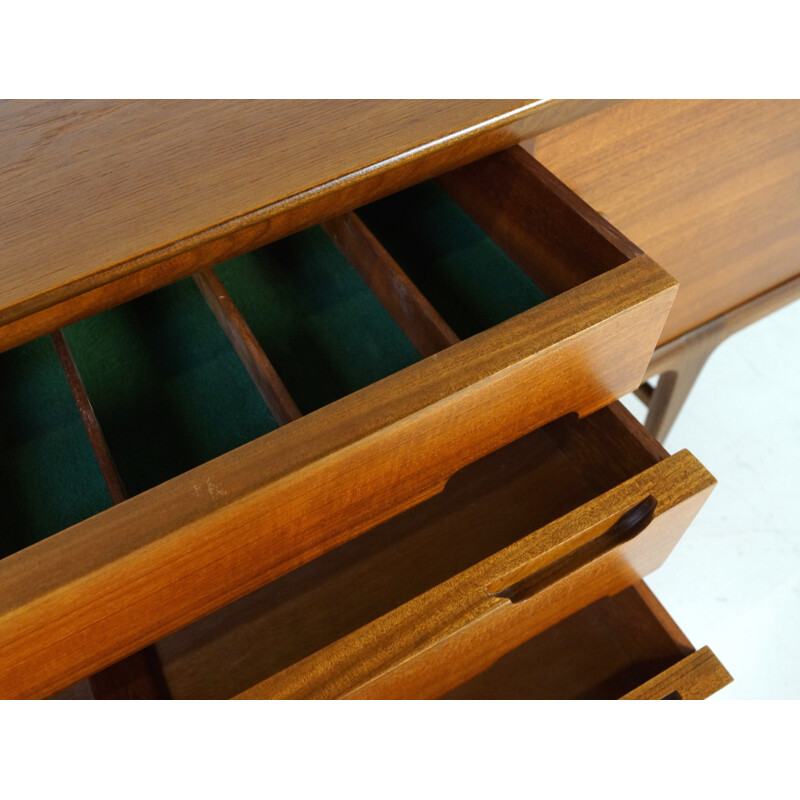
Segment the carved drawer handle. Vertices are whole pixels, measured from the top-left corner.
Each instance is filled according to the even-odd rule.
[[[508,598],[513,603],[518,603],[526,600],[566,576],[596,559],[609,550],[630,540],[643,531],[652,521],[657,504],[656,498],[649,494],[645,499],[626,512],[602,534],[504,589],[491,593],[491,596]]]

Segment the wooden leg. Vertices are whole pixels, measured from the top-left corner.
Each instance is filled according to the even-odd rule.
[[[645,426],[659,442],[663,442],[675,421],[705,363],[713,350],[709,351],[689,353],[678,368],[661,373],[657,385],[651,394]]]
[[[646,382],[635,393],[648,405],[649,410],[645,425],[655,438],[663,442],[690,392],[695,381],[709,357],[719,344],[734,333],[800,297],[800,275],[705,323],[697,328],[657,348],[647,370],[646,379],[659,374],[659,382],[654,390]]]
[[[668,344],[657,349],[648,369],[647,376],[660,375],[658,382],[654,389],[647,383],[637,390],[637,394],[649,407],[645,426],[659,442],[663,442],[673,425],[706,361],[720,343],[726,338],[727,330],[720,320],[712,321]]]

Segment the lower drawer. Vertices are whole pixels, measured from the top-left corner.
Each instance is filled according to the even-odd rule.
[[[458,472],[440,494],[157,643],[156,647],[170,695],[175,698],[274,697],[437,697],[468,686],[479,675],[527,650],[527,645],[588,611],[597,600],[601,606],[661,564],[714,486],[714,479],[687,451],[670,457],[618,403],[580,420],[571,415],[535,431]],[[512,671],[524,675],[524,665]]]

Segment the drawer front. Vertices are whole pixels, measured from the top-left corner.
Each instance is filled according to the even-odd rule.
[[[0,561],[0,696],[46,696],[277,578],[438,493],[453,474],[470,463],[567,413],[589,414],[639,385],[676,291],[675,281],[518,148],[484,160],[443,178],[443,185],[523,269],[538,280],[552,273],[551,299],[483,332],[456,343],[422,361],[301,418],[284,402],[285,426]],[[401,327],[418,326],[416,315],[403,313],[397,292],[375,290]],[[495,181],[512,182],[514,203],[501,203],[489,189]],[[358,262],[353,243],[332,223],[329,233]]]

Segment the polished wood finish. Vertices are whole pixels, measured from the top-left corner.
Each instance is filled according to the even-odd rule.
[[[331,217],[567,122],[604,105],[608,101],[330,101],[5,101],[0,107],[0,265],[0,350],[7,349]]]
[[[466,464],[567,412],[588,414],[635,388],[639,383],[675,291],[674,281],[645,257],[640,257],[445,351],[385,379],[12,556],[0,562],[0,579],[6,590],[0,601],[0,694],[7,696],[47,695],[268,582],[439,491],[449,476]],[[103,620],[104,636],[98,638],[93,626]]]
[[[650,589],[645,581],[641,581],[631,588],[635,590],[635,598],[631,597],[631,602],[635,602],[642,609],[633,616],[653,618],[657,624],[651,630],[657,629],[661,632],[657,636],[667,635],[679,652],[680,657],[690,654],[695,649],[687,637]],[[630,602],[621,615],[626,619],[631,619]],[[636,633],[637,639],[642,639],[642,632]]]
[[[564,552],[555,559],[531,572],[527,569],[521,574],[516,575],[512,583],[500,587],[494,586],[487,589],[493,597],[509,599],[512,604],[521,603],[534,597],[557,583],[573,578],[573,574],[582,570],[614,550],[626,544],[651,525],[657,505],[657,499],[649,494],[622,513],[610,524],[606,523],[602,532],[594,531],[594,538],[585,539]],[[508,578],[501,583],[508,584]]]
[[[668,270],[680,282],[680,291],[659,342],[667,343],[800,274],[800,102],[791,100],[750,101],[736,100],[628,100],[536,138],[535,157]]]
[[[705,699],[733,681],[731,676],[707,646],[698,651],[689,655],[676,664],[625,695],[620,699],[629,700],[652,700],[667,699],[700,700]]]
[[[322,227],[334,242],[422,356],[427,357],[459,341],[458,337],[357,215],[351,212],[324,223]]]
[[[197,273],[193,276],[195,282],[271,412],[280,426],[300,417],[301,413],[276,371],[264,352],[241,313],[214,270],[210,268]]]
[[[652,467],[395,610],[239,695],[240,699],[279,698],[426,698],[440,696],[488,668],[498,657],[604,595],[617,593],[660,564],[713,488],[714,479],[685,451]],[[593,558],[533,592],[508,598],[504,591],[606,533],[627,512],[651,495],[656,500],[652,522],[635,537],[594,554]]]
[[[91,676],[88,680],[93,700],[147,700],[172,699],[163,675],[156,651],[153,647],[146,647],[141,650],[116,662]]]

